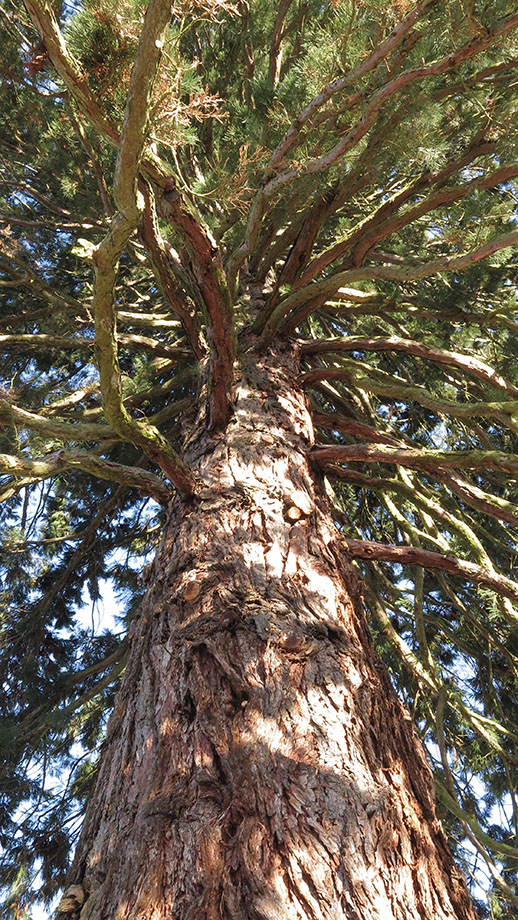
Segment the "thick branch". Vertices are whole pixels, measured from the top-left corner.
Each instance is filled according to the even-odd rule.
[[[166,484],[156,475],[141,468],[127,466],[98,458],[88,451],[78,450],[60,450],[46,456],[42,459],[31,460],[24,457],[4,454],[0,455],[0,475],[9,475],[17,479],[24,478],[24,481],[37,481],[61,474],[67,470],[75,468],[93,475],[98,478],[123,484],[129,488],[135,488],[143,494],[148,495],[161,504],[167,504],[171,498],[171,494]]]
[[[164,195],[159,203],[162,213],[180,233],[188,251],[191,273],[200,291],[207,312],[210,353],[210,428],[222,428],[228,420],[231,409],[231,392],[233,368],[235,355],[235,337],[233,325],[233,311],[231,297],[223,269],[220,253],[208,230],[199,223],[187,207],[182,204],[178,193],[174,189]]]
[[[200,330],[198,321],[184,294],[177,286],[174,281],[164,243],[159,230],[154,197],[149,185],[142,183],[141,187],[144,197],[145,204],[142,225],[141,237],[148,251],[149,260],[163,295],[172,311],[177,315],[181,322],[196,357],[200,359],[203,355],[203,350],[200,338]]]
[[[121,215],[127,220],[133,230],[139,220],[143,205],[137,198],[137,180],[146,138],[152,92],[158,69],[166,32],[169,28],[171,8],[171,0],[152,0],[147,7],[137,53],[132,70],[114,177],[114,196],[116,205]]]
[[[110,231],[94,252],[95,278],[94,295],[96,336],[95,340],[104,410],[108,422],[117,434],[141,448],[152,461],[157,463],[180,491],[192,494],[194,486],[190,473],[163,435],[153,426],[133,420],[123,405],[121,375],[118,359],[115,314],[115,288],[119,258],[139,220],[143,203],[137,192],[137,177],[146,137],[146,129],[151,95],[165,33],[169,25],[171,0],[151,0],[146,12],[140,42],[132,72],[114,179],[114,197],[118,210],[112,219]]]
[[[426,569],[445,571],[450,574],[478,584],[486,585],[496,592],[518,603],[518,585],[512,580],[480,566],[451,555],[445,555],[413,546],[399,546],[375,542],[343,538],[344,543],[350,556],[354,558],[384,561],[399,565],[406,564],[421,566]],[[518,614],[514,614],[513,621],[518,622]]]
[[[7,426],[35,430],[49,437],[71,442],[80,441],[91,441],[113,439],[115,434],[106,424],[87,423],[81,422],[75,423],[54,418],[50,419],[15,406],[11,401],[0,395],[0,428]]]
[[[474,357],[427,346],[421,342],[395,336],[385,337],[350,337],[331,340],[310,341],[301,343],[301,354],[319,354],[326,353],[337,354],[341,352],[358,351],[382,351],[401,352],[424,358],[435,363],[457,367],[495,388],[512,395],[518,398],[518,389],[501,377],[488,365]]]
[[[444,451],[420,449],[403,449],[388,447],[372,447],[367,444],[354,444],[356,445],[317,447],[311,451],[311,459],[318,464],[327,468],[329,464],[344,462],[386,463],[400,465],[412,469],[427,471],[435,474],[444,468],[463,469],[491,469],[510,474],[513,479],[518,478],[518,455],[489,450]]]
[[[265,326],[262,338],[264,342],[270,341],[279,326],[289,317],[288,329],[296,327],[312,310],[307,308],[308,303],[313,304],[316,299],[324,296],[327,298],[337,293],[342,286],[362,281],[387,280],[402,284],[418,280],[446,271],[463,271],[496,252],[518,245],[518,230],[512,232],[490,239],[476,249],[460,255],[450,255],[416,265],[405,265],[397,267],[384,265],[380,266],[370,265],[333,274],[323,280],[306,285],[283,299],[272,313]]]

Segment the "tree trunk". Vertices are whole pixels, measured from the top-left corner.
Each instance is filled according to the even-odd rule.
[[[199,416],[186,440],[186,456],[201,486],[191,506],[175,498],[134,633],[125,678],[108,728],[99,774],[70,876],[70,884],[82,886],[86,897],[80,920],[358,920],[473,920],[474,914],[464,882],[451,857],[435,813],[431,773],[410,723],[373,648],[362,606],[359,580],[347,562],[320,483],[306,461],[313,431],[303,397],[295,384],[295,355],[287,346],[282,353],[242,364],[235,390],[235,414],[223,433],[209,435]]]

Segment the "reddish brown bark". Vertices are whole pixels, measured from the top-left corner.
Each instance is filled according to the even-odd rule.
[[[195,423],[186,447],[186,458],[195,466],[201,484],[196,504],[174,503],[135,630],[125,679],[108,730],[100,770],[70,877],[70,884],[82,885],[87,895],[80,920],[363,920],[475,920],[467,891],[449,852],[435,813],[430,771],[384,668],[375,656],[362,607],[358,578],[343,558],[319,483],[315,483],[306,459],[312,429],[302,394],[297,389],[289,352],[276,361],[268,355],[268,372],[253,358],[234,388],[235,414],[223,433],[210,437]]]

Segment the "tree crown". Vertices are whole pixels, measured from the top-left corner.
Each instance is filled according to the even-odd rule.
[[[244,351],[259,356],[288,336],[299,344],[301,373],[318,436],[311,460],[325,474],[345,548],[363,571],[366,602],[378,647],[429,751],[446,827],[465,866],[488,874],[492,916],[511,916],[518,901],[517,762],[518,589],[513,581],[518,513],[516,263],[518,15],[513,2],[308,0],[179,2],[122,0],[67,5],[25,0],[25,11],[4,0],[2,11],[0,282],[0,437],[2,745],[3,749],[1,870],[8,917],[21,917],[34,894],[51,899],[66,868],[125,656],[128,629],[146,585],[141,570],[159,536],[163,511],[176,489],[186,497],[196,493],[196,480],[182,458],[182,437],[193,409],[206,401],[208,429],[220,431],[232,414],[232,368]],[[82,604],[99,602],[105,581],[110,579],[121,605],[115,627],[84,623]]]

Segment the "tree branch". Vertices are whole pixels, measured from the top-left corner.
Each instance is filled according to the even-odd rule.
[[[375,51],[365,59],[359,67],[332,81],[315,97],[311,101],[292,123],[285,136],[273,153],[270,162],[270,167],[273,171],[278,168],[283,158],[296,141],[301,131],[317,111],[321,108],[337,93],[341,92],[348,86],[353,84],[375,69],[400,45],[424,12],[435,4],[438,0],[424,0],[412,9],[395,27],[387,38],[377,46]]]
[[[272,178],[264,187],[264,195],[267,200],[286,183],[301,176],[324,171],[334,164],[359,142],[371,127],[382,105],[391,97],[402,89],[419,81],[451,71],[460,64],[482,52],[498,38],[504,36],[518,24],[518,12],[497,24],[493,30],[488,30],[457,50],[448,54],[440,60],[400,73],[370,96],[370,100],[362,117],[326,154],[307,160],[299,167],[290,168]]]
[[[494,518],[518,527],[518,506],[498,496],[487,493],[465,479],[454,470],[438,470],[435,475],[444,484],[459,497],[474,509],[481,511]]]
[[[329,464],[344,462],[386,463],[401,465],[411,469],[427,471],[435,474],[443,468],[464,469],[492,469],[511,475],[513,479],[518,479],[518,455],[505,453],[500,451],[482,450],[447,451],[405,448],[404,449],[378,446],[372,448],[368,443],[343,446],[334,445],[314,448],[311,452],[311,460],[327,468]]]
[[[0,394],[0,427],[7,427],[26,428],[37,431],[49,437],[71,442],[80,441],[92,441],[114,439],[114,433],[107,424],[85,423],[76,423],[54,418],[49,419],[18,407],[8,399]]]
[[[359,363],[351,362],[350,367],[334,368],[322,368],[300,375],[299,380],[304,385],[311,385],[316,381],[340,379],[352,382],[359,389],[391,399],[399,399],[409,402],[414,401],[438,414],[466,420],[479,417],[496,419],[504,426],[514,431],[518,431],[518,424],[512,415],[518,410],[518,400],[457,403],[448,402],[437,398],[423,387],[402,382],[375,368],[369,368],[378,379],[373,379],[364,375],[367,369]]]
[[[90,451],[63,449],[47,455],[43,458],[33,460],[20,456],[0,454],[0,475],[8,475],[17,480],[22,479],[23,483],[34,482],[61,474],[70,469],[78,469],[91,474],[101,479],[120,483],[129,488],[135,488],[143,494],[151,497],[161,504],[166,505],[171,499],[170,489],[158,476],[141,468],[128,466],[95,457]]]
[[[290,6],[293,0],[280,0],[277,15],[273,27],[270,47],[268,75],[272,85],[276,86],[279,79],[282,56],[281,44],[284,22]]]
[[[385,337],[350,337],[331,340],[308,341],[301,343],[301,354],[337,354],[341,352],[358,351],[386,351],[408,353],[441,364],[457,367],[495,388],[514,396],[518,398],[518,389],[496,373],[493,368],[474,357],[427,346],[421,342],[409,339],[403,339],[397,336]]]
[[[494,29],[476,37],[472,41],[438,61],[401,73],[372,94],[363,115],[358,121],[326,154],[307,159],[299,166],[294,166],[269,178],[258,191],[250,209],[248,223],[244,241],[229,259],[229,278],[233,280],[250,251],[256,244],[261,222],[266,204],[283,186],[303,176],[311,175],[325,171],[345,156],[347,152],[354,148],[374,124],[379,111],[388,99],[404,88],[429,77],[440,75],[454,69],[458,65],[480,53],[497,38],[506,34],[518,24],[518,13],[497,24]],[[273,155],[271,165],[277,165],[277,161]],[[417,13],[417,7],[411,13]]]
[[[45,46],[53,65],[83,113],[102,135],[116,145],[118,141],[118,133],[112,124],[106,117],[101,108],[96,101],[88,86],[87,77],[79,62],[71,55],[65,42],[51,5],[47,0],[24,0],[24,4]]]
[[[110,231],[93,253],[95,272],[94,296],[95,314],[95,341],[104,411],[109,424],[118,435],[141,448],[152,461],[158,464],[178,489],[187,494],[192,494],[194,486],[191,474],[165,438],[154,426],[133,420],[123,405],[121,376],[118,358],[115,313],[115,288],[119,258],[138,222],[144,203],[137,190],[137,179],[145,142],[151,95],[165,33],[169,26],[171,0],[152,0],[147,8],[138,49],[132,71],[114,178],[114,196],[117,212],[112,219]]]
[[[476,144],[463,156],[436,173],[425,173],[399,190],[353,228],[346,237],[316,257],[307,267],[300,279],[300,286],[307,283],[338,258],[348,252],[350,264],[354,266],[360,266],[368,252],[379,242],[426,214],[443,205],[462,200],[475,190],[489,188],[504,182],[518,174],[516,165],[504,167],[487,176],[480,177],[464,184],[440,190],[449,177],[482,156],[494,154],[496,149],[493,143],[482,144]],[[394,215],[409,199],[418,195],[421,190],[431,188],[435,186],[435,192],[399,214]]]
[[[199,360],[203,355],[203,348],[200,339],[200,330],[198,321],[184,294],[175,284],[169,263],[164,242],[159,229],[153,192],[147,183],[141,182],[141,188],[145,203],[142,222],[141,238],[147,248],[149,259],[156,278],[166,302],[181,322],[194,353]]]
[[[454,469],[445,470],[438,467],[433,471],[434,478],[441,482],[468,505],[500,521],[504,521],[518,528],[518,506],[498,496],[485,492],[464,478]],[[314,425],[359,437],[366,441],[406,450],[404,442],[386,433],[352,419],[347,419],[335,413],[326,413],[310,410]],[[402,491],[419,504],[419,493],[398,482],[366,475],[355,469],[345,469],[334,467],[326,472],[330,475],[335,475],[342,479],[360,484],[369,489],[381,489],[392,488],[398,492]],[[432,472],[430,468],[426,472]]]
[[[412,546],[400,546],[369,541],[342,538],[348,553],[353,558],[383,561],[401,565],[406,564],[421,566],[426,569],[439,570],[475,583],[485,585],[498,593],[518,604],[518,585],[512,580],[476,564],[461,559],[452,555],[446,555]],[[512,621],[515,626],[518,622],[518,613],[513,612]]]
[[[361,281],[387,280],[402,283],[414,281],[447,271],[462,271],[500,250],[513,247],[518,244],[518,230],[489,239],[477,249],[458,255],[451,255],[417,265],[391,266],[367,266],[335,273],[320,281],[310,283],[284,298],[268,318],[261,339],[266,344],[271,340],[279,326],[288,320],[288,329],[292,329],[301,323],[312,310],[307,308],[308,303],[313,304],[318,298],[330,296],[337,293],[342,286]],[[298,309],[303,304],[303,309]]]
[[[56,336],[43,333],[34,333],[32,334],[6,334],[0,335],[0,345],[5,348],[38,349],[74,350],[83,349],[90,351],[94,350],[94,340],[84,337],[73,337]],[[158,340],[132,333],[116,333],[116,344],[141,352],[148,352],[155,355],[170,358],[183,358],[189,356],[189,351],[185,348],[175,345],[170,346]],[[19,318],[26,320],[25,316]]]
[[[159,208],[164,215],[180,233],[188,251],[191,273],[200,291],[207,312],[210,353],[210,428],[215,429],[225,426],[231,410],[231,391],[235,349],[235,335],[233,325],[233,310],[231,296],[226,280],[220,253],[208,230],[196,220],[190,210],[182,204],[178,193],[174,189],[165,194],[159,202]]]

